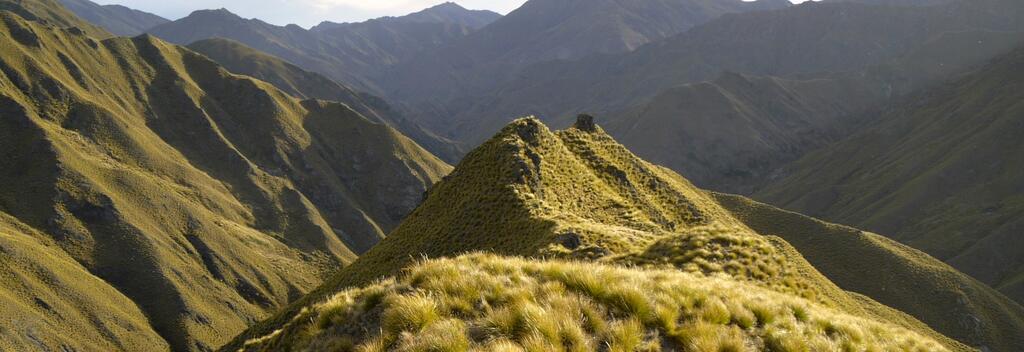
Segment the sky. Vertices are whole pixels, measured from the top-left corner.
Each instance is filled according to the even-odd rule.
[[[172,20],[186,16],[194,10],[225,8],[245,18],[257,18],[276,25],[297,24],[306,28],[326,20],[336,22],[357,22],[384,16],[399,16],[414,12],[445,2],[447,0],[91,0],[101,4],[118,4],[156,14]],[[502,14],[506,14],[523,4],[527,0],[455,0],[458,4],[470,9],[488,9]]]

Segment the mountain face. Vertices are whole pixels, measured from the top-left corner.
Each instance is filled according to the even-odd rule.
[[[347,263],[381,239],[420,201],[423,192],[451,168],[392,128],[370,121],[341,103],[296,99],[264,82],[231,74],[204,56],[151,37],[97,39],[80,29],[51,26],[78,22],[55,3],[2,1],[0,28],[0,164],[0,212],[11,232],[4,231],[3,251],[12,265],[3,267],[4,298],[33,286],[37,296],[17,297],[10,320],[5,320],[3,334],[21,334],[0,345],[14,344],[13,350],[58,349],[65,345],[83,350],[208,350],[221,345],[234,334],[317,285],[325,273]],[[64,334],[48,337],[58,320]]]
[[[661,336],[678,336],[671,319],[645,318],[659,306],[658,289],[646,277],[653,274],[665,283],[689,281],[676,275],[713,276],[753,292],[773,292],[849,315],[908,330],[904,336],[928,336],[952,351],[970,349],[942,335],[994,350],[1014,350],[1023,346],[1019,333],[1024,326],[1024,309],[1004,296],[924,254],[880,236],[799,216],[735,196],[713,194],[697,189],[677,174],[639,159],[605,133],[590,117],[582,116],[574,127],[554,133],[534,118],[516,120],[470,154],[449,175],[430,190],[424,202],[385,240],[328,280],[319,289],[239,337],[221,350],[299,350],[321,346],[374,346],[378,350],[442,341],[464,341],[469,346],[507,340],[515,346],[528,346],[532,330],[543,321],[559,321],[559,303],[548,303],[543,287],[585,297],[581,300],[607,306],[585,308],[637,320],[635,329],[660,332]],[[616,274],[632,288],[646,287],[628,294],[619,292],[619,279],[584,274],[606,272],[608,264],[625,264],[637,269]],[[719,321],[740,338],[757,333],[737,315]],[[493,313],[508,310],[510,325],[518,319],[528,319],[521,329],[504,330]],[[474,256],[416,263],[414,258],[450,258],[478,250],[519,259]],[[519,318],[515,296],[541,306],[531,316]],[[539,262],[532,258],[574,259],[575,267],[568,272],[563,262]],[[580,340],[617,343],[590,335],[585,332]],[[540,344],[551,335],[540,327]],[[931,292],[935,296],[905,295],[909,292]],[[608,317],[598,312],[592,320],[605,322]],[[692,289],[705,290],[704,284],[691,281]],[[887,270],[882,277],[876,270],[883,264]],[[401,303],[418,298],[416,307]],[[684,336],[677,343],[695,343]],[[509,288],[495,292],[494,284]],[[435,330],[445,338],[433,338]],[[447,324],[430,328],[432,322]],[[695,314],[687,308],[681,314]]]
[[[804,75],[790,79],[768,76],[755,76],[726,72],[714,80],[669,88],[650,99],[609,117],[608,130],[640,156],[683,173],[696,184],[719,191],[749,194],[778,176],[780,168],[812,151],[853,132],[877,118],[875,107],[921,88],[930,86],[982,64],[990,58],[1012,50],[1024,39],[1024,35],[1014,32],[981,31],[946,33],[923,43],[906,56],[861,71]],[[966,47],[973,48],[968,52],[961,51]]]
[[[729,13],[789,7],[789,1],[771,0],[748,2],[736,0],[532,0],[506,16],[462,39],[422,54],[416,59],[399,64],[378,79],[380,85],[386,89],[387,97],[403,101],[414,102],[465,97],[482,90],[489,91],[517,76],[518,72],[531,64],[553,60],[573,60],[597,54],[610,54],[631,51],[644,44],[666,38]]]
[[[123,36],[135,36],[143,33],[150,28],[170,21],[154,14],[128,8],[120,5],[100,5],[88,0],[60,0],[63,5],[79,17],[105,29],[113,34]]]
[[[479,18],[479,14],[463,9],[461,16],[449,6],[442,6],[433,11],[423,12],[406,17],[386,18],[351,24],[323,24],[310,31],[294,25],[282,27],[273,25],[254,19],[244,19],[224,9],[197,11],[186,17],[151,29],[147,32],[171,42],[185,45],[201,40],[220,37],[234,40],[256,49],[281,58],[306,69],[366,91],[375,91],[375,83],[367,79],[370,74],[409,57],[413,54],[431,48],[440,46],[467,35],[474,28],[460,23],[469,18]],[[447,18],[454,18],[460,22],[436,22]]]
[[[190,44],[189,48],[212,59],[234,73],[247,75],[272,84],[279,89],[296,97],[307,99],[317,99],[341,102],[371,120],[394,127],[437,156],[447,161],[456,161],[465,153],[453,142],[439,137],[408,119],[381,98],[358,91],[329,79],[319,74],[304,70],[280,59],[255,50],[235,41],[221,38],[215,38],[200,41]]]
[[[492,90],[483,89],[471,98],[452,99],[442,110],[449,112],[442,121],[425,122],[428,127],[450,138],[475,142],[484,140],[511,117],[532,114],[546,117],[555,123],[566,125],[563,121],[585,109],[590,112],[616,114],[680,85],[712,80],[724,70],[759,76],[795,77],[816,73],[860,71],[912,53],[916,47],[947,34],[967,31],[1020,32],[1023,15],[1020,3],[986,0],[927,7],[888,7],[849,3],[827,4],[804,4],[781,10],[728,15],[678,35],[621,55],[597,56],[575,61],[556,61],[530,66],[512,82]],[[956,52],[969,56],[974,46],[967,46]]]
[[[1024,77],[1019,71],[1024,63],[1024,49],[1018,49],[961,79],[909,97],[882,110],[876,124],[864,131],[808,156],[787,169],[788,175],[759,192],[757,197],[802,212],[891,234],[896,239],[925,251],[1005,293],[1019,302],[1024,301],[1024,259],[1020,214],[1024,211],[1017,192],[1024,184],[1021,168],[1019,135],[1024,127],[1021,93]]]
[[[0,349],[7,351],[52,350],[169,350],[167,344],[151,327],[146,316],[133,301],[103,280],[97,277],[54,243],[53,239],[37,231],[6,214],[0,213],[0,290],[0,323],[5,328],[0,330]]]
[[[503,16],[492,11],[484,10],[469,10],[453,2],[446,2],[421,11],[404,16],[398,17],[386,17],[370,21],[394,21],[401,22],[455,24],[467,27],[473,29],[479,29],[497,20]],[[310,29],[313,31],[319,31],[340,28],[350,26],[354,27],[360,25],[356,23],[338,23],[326,21]]]
[[[750,193],[779,167],[802,156],[805,152],[824,145],[855,123],[850,116],[871,105],[880,103],[887,97],[882,85],[870,83],[861,76],[847,77],[842,76],[811,79],[787,79],[751,76],[727,72],[714,80],[671,88],[657,95],[647,103],[620,114],[609,126],[609,130],[636,153],[675,170],[684,170],[688,178],[706,188],[741,193]]]

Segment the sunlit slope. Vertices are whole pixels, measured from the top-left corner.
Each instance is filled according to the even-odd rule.
[[[324,273],[354,259],[355,254],[372,246],[419,202],[424,191],[451,168],[393,129],[371,122],[342,104],[311,100],[299,101],[263,82],[229,73],[205,57],[148,36],[100,40],[75,29],[60,29],[4,11],[0,15],[0,165],[0,210],[50,236],[61,250],[140,307],[154,330],[176,350],[212,349],[267,313],[318,285]]]
[[[304,351],[308,350],[363,351],[657,351],[831,351],[840,350],[949,351],[938,342],[902,328],[852,316],[806,300],[722,278],[710,278],[668,270],[642,270],[579,262],[537,261],[476,254],[452,259],[429,261],[412,266],[398,277],[363,288],[345,291],[303,312],[278,332],[249,342],[245,351]]]
[[[584,116],[573,128],[554,133],[534,118],[518,119],[470,154],[459,165],[454,172],[430,190],[424,203],[380,244],[328,280],[322,287],[271,319],[255,327],[223,349],[235,350],[246,340],[264,337],[289,323],[300,312],[348,288],[368,285],[378,278],[396,275],[419,258],[453,257],[468,252],[482,251],[505,255],[570,259],[609,264],[622,264],[647,269],[671,269],[700,276],[719,276],[793,297],[800,297],[848,314],[898,325],[937,340],[951,349],[963,350],[967,348],[937,333],[915,319],[862,296],[843,291],[808,263],[799,252],[779,237],[762,235],[751,229],[718,204],[713,197],[667,169],[647,163],[625,149]]]
[[[56,0],[4,0],[0,2],[0,10],[13,12],[19,16],[29,20],[43,22],[56,27],[64,27],[68,28],[73,27],[97,37],[104,38],[112,35],[105,30],[86,21],[82,20],[69,11]]]
[[[813,266],[843,289],[862,294],[914,316],[944,334],[976,347],[986,347],[993,351],[1014,351],[1024,349],[1024,307],[989,287],[924,253],[881,236],[844,226],[828,223],[803,215],[783,210],[734,195],[714,194],[715,198],[738,218],[757,232],[777,234],[795,247]]]
[[[993,286],[1020,302],[1024,301],[1024,287],[1019,279],[1024,270],[1024,238],[1021,234],[1024,203],[1020,190],[1024,189],[1024,152],[1020,139],[1024,124],[1024,77],[1020,69],[1024,63],[1024,49],[1019,49],[962,78],[913,96],[881,111],[878,123],[864,131],[794,163],[785,177],[759,193],[757,197],[781,206],[835,221],[853,224],[881,233],[920,249]]]
[[[0,351],[61,350],[97,351],[128,350],[167,350],[167,343],[150,327],[145,315],[135,304],[116,289],[91,273],[57,246],[53,240],[7,215],[0,212],[0,327]]]

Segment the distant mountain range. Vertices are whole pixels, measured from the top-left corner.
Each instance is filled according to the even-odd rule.
[[[478,29],[486,26],[502,17],[500,14],[487,10],[468,10],[457,4],[452,2],[446,2],[418,12],[398,17],[386,17],[368,21],[371,22],[396,22],[419,23],[444,23],[460,25],[473,29]],[[325,21],[310,29],[313,31],[324,31],[341,28],[350,28],[359,27],[361,23],[340,23]]]
[[[147,32],[174,43],[185,45],[201,40],[219,37],[235,40],[248,46],[284,59],[299,66],[353,86],[361,90],[374,92],[377,84],[366,77],[384,67],[411,58],[413,54],[444,45],[465,36],[483,23],[488,23],[497,17],[493,12],[470,11],[453,4],[442,4],[415,14],[402,17],[387,17],[359,23],[333,24],[322,24],[309,31],[295,25],[280,27],[255,19],[244,19],[224,9],[196,11],[187,17],[152,28]]]
[[[135,36],[143,33],[147,30],[161,24],[169,22],[169,20],[153,14],[129,8],[119,5],[100,5],[88,0],[59,0],[64,6],[81,18],[106,29],[115,35],[126,36]]]

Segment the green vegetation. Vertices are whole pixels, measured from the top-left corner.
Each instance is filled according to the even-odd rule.
[[[973,346],[984,346],[995,351],[1014,351],[1024,348],[1024,307],[989,287],[926,254],[882,236],[844,226],[828,223],[800,214],[783,210],[738,196],[714,194],[715,198],[736,217],[758,232],[776,234],[794,247],[815,268],[843,289],[865,295],[902,312],[895,315],[876,310],[870,314],[883,313],[886,321],[906,320],[901,314],[909,314],[941,333]]]
[[[168,350],[167,344],[150,326],[147,318],[137,305],[108,283],[97,277],[63,251],[47,236],[0,211],[0,351],[65,350],[94,351]]]
[[[369,120],[340,103],[296,99],[266,83],[230,73],[204,56],[149,36],[103,39],[79,28],[61,28],[54,25],[82,22],[52,1],[0,1],[0,181],[0,211],[43,234],[50,246],[36,255],[38,267],[53,268],[70,263],[98,278],[95,289],[65,290],[62,282],[41,280],[40,291],[61,291],[66,299],[89,301],[67,314],[68,326],[62,339],[83,341],[79,350],[117,350],[120,343],[137,345],[127,350],[208,350],[219,346],[236,333],[317,286],[326,274],[347,263],[378,241],[417,205],[426,189],[452,168],[395,130]],[[97,314],[92,307],[126,307],[122,318]],[[91,315],[93,327],[69,330]],[[64,253],[72,261],[57,261],[54,252]],[[16,278],[3,282],[3,287],[18,285]],[[56,331],[40,325],[39,335]],[[56,337],[38,336],[49,345]],[[53,321],[44,311],[40,321]],[[18,324],[7,320],[2,329]]]
[[[842,290],[802,257],[800,252],[781,238],[790,235],[771,231],[756,232],[720,205],[714,196],[696,188],[677,174],[639,159],[598,128],[583,121],[566,130],[553,132],[534,118],[517,119],[482,146],[469,154],[450,175],[433,187],[422,204],[381,243],[329,279],[322,286],[221,349],[235,352],[251,339],[257,348],[285,349],[320,343],[349,348],[419,348],[437,339],[452,343],[464,340],[437,336],[468,336],[465,348],[530,348],[531,343],[546,343],[553,332],[575,336],[595,346],[620,341],[652,346],[653,336],[712,344],[720,342],[707,336],[720,336],[723,341],[742,340],[741,348],[797,348],[818,342],[813,338],[767,338],[773,330],[745,331],[759,321],[775,321],[772,314],[754,308],[747,314],[733,308],[742,302],[732,300],[706,312],[708,321],[738,326],[721,329],[704,324],[670,326],[665,315],[672,310],[654,303],[659,299],[647,289],[607,292],[618,281],[568,277],[552,281],[581,280],[574,286],[563,282],[567,289],[589,291],[572,293],[597,302],[593,308],[607,312],[600,321],[619,328],[598,331],[568,327],[543,327],[550,319],[529,318],[509,307],[490,315],[479,309],[477,293],[472,300],[446,299],[442,294],[400,288],[403,282],[421,282],[402,273],[420,258],[449,258],[480,251],[507,256],[585,261],[575,268],[633,267],[629,272],[672,273],[695,279],[694,288],[709,282],[727,281],[744,288],[783,296],[847,315],[907,329],[935,341],[950,350],[966,351],[971,349],[942,335],[914,318],[861,295]],[[389,302],[404,307],[400,315],[360,310],[364,293],[368,302]],[[339,318],[320,318],[326,302],[336,302]],[[399,301],[383,299],[391,289],[380,289],[379,282],[407,297]],[[531,294],[541,311],[559,305],[545,304],[544,293]],[[481,326],[492,326],[489,331],[515,332],[504,335],[476,335]],[[635,310],[639,316],[624,317],[613,309]],[[394,316],[412,316],[396,326],[388,323]],[[438,275],[448,278],[472,275],[459,272]],[[383,325],[385,334],[369,336],[364,331],[378,332]],[[534,321],[538,336],[528,338]],[[871,279],[869,274],[857,273],[865,283]],[[760,341],[761,345],[748,345],[747,339]],[[623,285],[645,286],[626,280]],[[947,307],[959,309],[955,303],[943,303]],[[872,257],[857,257],[868,264]],[[514,279],[499,282],[514,286]],[[414,338],[428,333],[435,337]],[[798,311],[792,317],[807,315]]]
[[[360,92],[317,73],[304,70],[283,60],[251,48],[232,40],[220,38],[213,38],[190,43],[187,48],[207,56],[233,73],[247,75],[272,84],[279,89],[293,96],[305,99],[317,99],[341,102],[370,120],[394,127],[439,157],[447,161],[457,161],[464,153],[460,146],[451,141],[441,138],[406,118],[382,99],[366,93]]]
[[[322,303],[310,307],[277,332],[246,343],[244,351],[302,351],[311,350],[358,351],[712,351],[948,351],[940,343],[902,328],[856,317],[801,299],[722,278],[701,277],[672,270],[642,270],[578,262],[540,261],[475,254],[457,258],[420,262],[403,271],[400,276],[361,288],[340,292]]]

